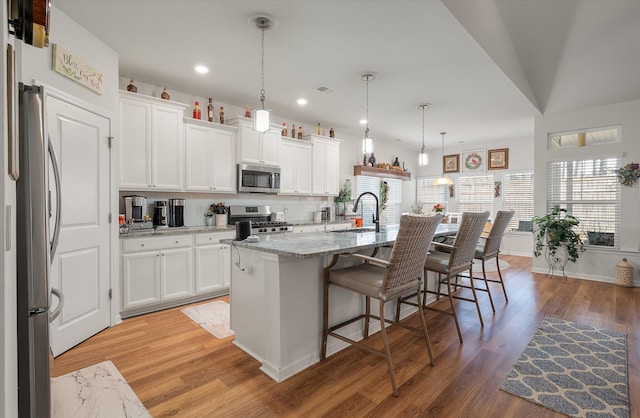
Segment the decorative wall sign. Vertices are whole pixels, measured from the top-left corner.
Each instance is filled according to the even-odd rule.
[[[496,149],[488,151],[488,157],[489,161],[488,168],[489,170],[502,169],[508,169],[508,147],[503,149]]]
[[[53,53],[52,66],[53,70],[86,87],[99,94],[103,94],[103,74],[94,69],[69,51],[53,43]]]
[[[485,158],[485,150],[473,150],[471,151],[466,151],[462,153],[462,172],[484,172],[486,167]]]
[[[459,164],[459,160],[460,156],[459,154],[455,154],[453,155],[445,155],[443,158],[443,172],[446,173],[457,173],[460,171]]]

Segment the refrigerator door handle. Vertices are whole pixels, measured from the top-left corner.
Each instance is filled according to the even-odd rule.
[[[60,174],[57,157],[52,143],[49,137],[48,144],[48,149],[51,159],[54,176],[56,191],[56,220],[51,243],[50,254],[50,260],[53,261],[59,240],[61,221],[61,183]]]
[[[49,322],[53,322],[59,315],[61,313],[64,303],[64,295],[59,289],[51,287],[51,293],[56,296],[59,300],[58,306],[57,306],[55,310],[51,311],[49,317]]]

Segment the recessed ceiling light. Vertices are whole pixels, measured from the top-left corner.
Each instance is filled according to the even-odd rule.
[[[297,103],[300,105],[306,105],[307,103],[307,99],[302,98],[298,98],[300,99],[297,99]]]
[[[367,120],[365,119],[361,119],[360,122],[361,125],[363,125],[367,124]]]
[[[202,65],[198,65],[195,67],[195,71],[201,74],[205,74],[208,73],[209,69],[206,66]]]

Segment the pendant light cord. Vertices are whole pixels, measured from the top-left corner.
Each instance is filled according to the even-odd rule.
[[[265,109],[264,104],[265,99],[264,78],[264,40],[265,30],[264,23],[261,28],[261,33],[262,31],[261,38],[261,93],[260,100],[262,105],[262,109]]]
[[[369,106],[369,83],[370,75],[366,75],[366,121],[365,138],[368,138],[369,134],[369,122],[368,124],[369,118],[368,108]]]
[[[424,140],[425,136],[424,132],[425,122],[425,105],[422,105],[422,144],[421,153],[424,154],[424,147],[425,149]]]
[[[442,152],[443,158],[442,173],[442,177],[444,177],[445,170],[444,163],[444,134],[445,136],[446,132],[441,132],[442,138]]]

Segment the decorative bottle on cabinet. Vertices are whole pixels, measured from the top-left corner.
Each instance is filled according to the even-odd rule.
[[[330,138],[334,138],[335,137],[334,134],[335,136],[334,130],[335,129],[331,128],[329,133]]]
[[[295,125],[292,125],[292,138],[296,138],[296,130]]]
[[[161,94],[161,98],[165,100],[169,100],[170,98],[170,96],[165,86]]]
[[[288,136],[288,132],[287,128],[286,123],[283,123],[282,125],[283,127],[281,132],[281,136],[286,137]]]
[[[196,119],[201,119],[201,112],[199,106],[199,102],[197,101],[196,100],[195,105],[193,112],[193,118]]]
[[[318,123],[317,126],[317,134],[320,135],[321,135],[321,130],[320,123]]]
[[[302,126],[299,126],[297,136],[298,139],[303,139],[303,133]]]
[[[138,90],[136,84],[135,86],[134,81],[135,80],[131,79],[129,84],[127,86],[127,91],[135,93],[137,93]]]
[[[212,98],[208,98],[209,102],[208,104],[207,111],[208,120],[209,122],[213,122],[214,120],[214,113],[213,109]]]
[[[220,124],[224,124],[224,110],[223,106],[220,107],[219,118],[219,122]]]
[[[246,105],[245,110],[245,117],[247,118],[251,118],[251,107],[248,105]]]

